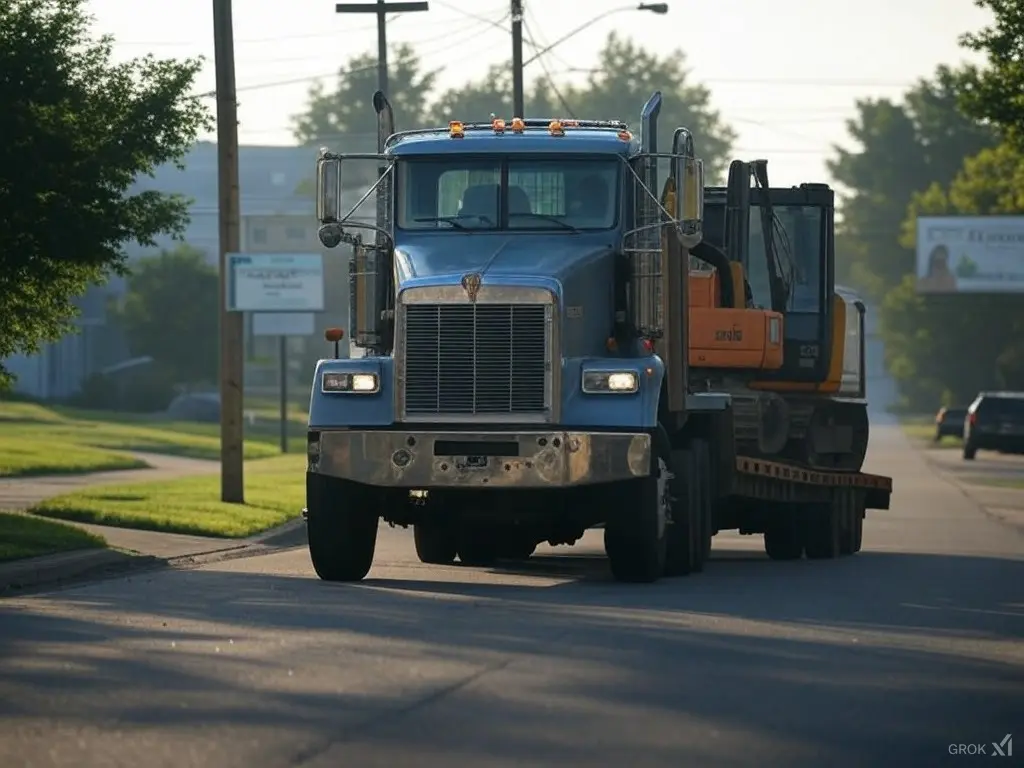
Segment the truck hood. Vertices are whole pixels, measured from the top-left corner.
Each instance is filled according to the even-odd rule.
[[[545,287],[556,295],[563,319],[561,337],[563,353],[568,356],[606,355],[606,340],[613,329],[615,269],[615,258],[618,242],[615,232],[569,234],[565,233],[539,234],[480,233],[404,238],[397,244],[395,253],[397,286],[399,290],[416,287],[460,285],[463,274],[480,273],[482,285],[495,284]]]
[[[463,275],[472,272],[481,274],[483,284],[491,282],[513,285],[518,277],[535,284],[539,281],[546,283],[560,295],[567,289],[572,293],[573,284],[590,271],[603,272],[598,265],[605,261],[610,264],[616,247],[613,233],[550,234],[460,233],[452,235],[432,235],[403,239],[396,247],[396,276],[399,289],[415,286],[459,284]]]

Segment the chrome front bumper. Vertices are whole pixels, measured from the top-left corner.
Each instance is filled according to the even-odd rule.
[[[308,471],[374,486],[419,489],[439,488],[535,488],[580,486],[647,476],[650,471],[651,439],[649,434],[533,431],[528,432],[443,432],[330,430],[311,433],[308,449]]]

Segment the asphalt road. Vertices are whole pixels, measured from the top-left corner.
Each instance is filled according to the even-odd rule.
[[[1021,763],[1024,746],[1024,535],[982,514],[913,449],[895,427],[876,427],[869,469],[894,475],[897,487],[892,510],[868,516],[863,553],[835,562],[772,563],[762,557],[760,537],[718,536],[714,560],[704,574],[640,587],[611,583],[596,535],[581,546],[551,550],[513,571],[426,567],[415,561],[410,532],[383,528],[372,578],[360,585],[330,585],[315,580],[303,548],[184,571],[158,572],[0,603],[0,766],[195,766],[200,768],[430,766],[923,766],[972,764],[980,758],[950,757],[950,744],[991,744],[1017,732],[1017,751],[1005,764]]]

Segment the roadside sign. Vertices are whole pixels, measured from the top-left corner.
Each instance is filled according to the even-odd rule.
[[[228,253],[227,302],[229,311],[267,313],[319,312],[324,310],[324,270],[322,254],[296,254]]]

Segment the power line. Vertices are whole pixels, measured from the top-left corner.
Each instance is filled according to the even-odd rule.
[[[349,70],[336,70],[332,72],[309,76],[244,85],[237,88],[236,92],[245,92],[312,83],[327,78],[336,78],[343,79],[349,76],[378,69],[375,61],[374,64]],[[463,32],[471,33],[452,40],[453,31],[449,29],[444,34],[434,36],[409,44],[416,46],[430,42],[445,41],[434,50],[427,50],[424,54],[428,56],[434,53],[447,50],[477,37],[478,23],[462,27],[454,33]],[[216,91],[207,91],[193,94],[191,98],[212,98],[216,96]],[[452,65],[448,64],[433,70],[434,74],[443,71]],[[487,22],[500,24],[503,19],[496,21]],[[422,57],[424,52],[420,51],[418,55]]]
[[[531,28],[524,20],[524,30],[526,34],[527,43],[531,46],[538,55],[537,62],[541,67],[545,75],[548,85],[570,118],[575,118],[576,116],[567,102],[564,96],[555,83],[552,75],[545,62],[544,55],[540,54],[540,48],[534,41]]]
[[[278,43],[296,40],[336,39],[340,36],[362,31],[372,31],[376,29],[375,23],[326,32],[292,35],[280,35],[269,37],[234,40],[236,47],[241,44],[256,45]],[[115,40],[115,46],[136,47],[182,47],[196,45],[204,45],[208,42],[204,40],[164,41],[129,41]],[[491,24],[495,22],[486,19],[487,14],[499,13],[504,9],[504,5],[493,6],[474,14],[454,8],[445,3],[436,3],[468,18],[474,18]],[[451,24],[450,18],[436,18],[417,22],[417,29]],[[404,13],[396,13],[388,19],[390,25],[409,14]]]

